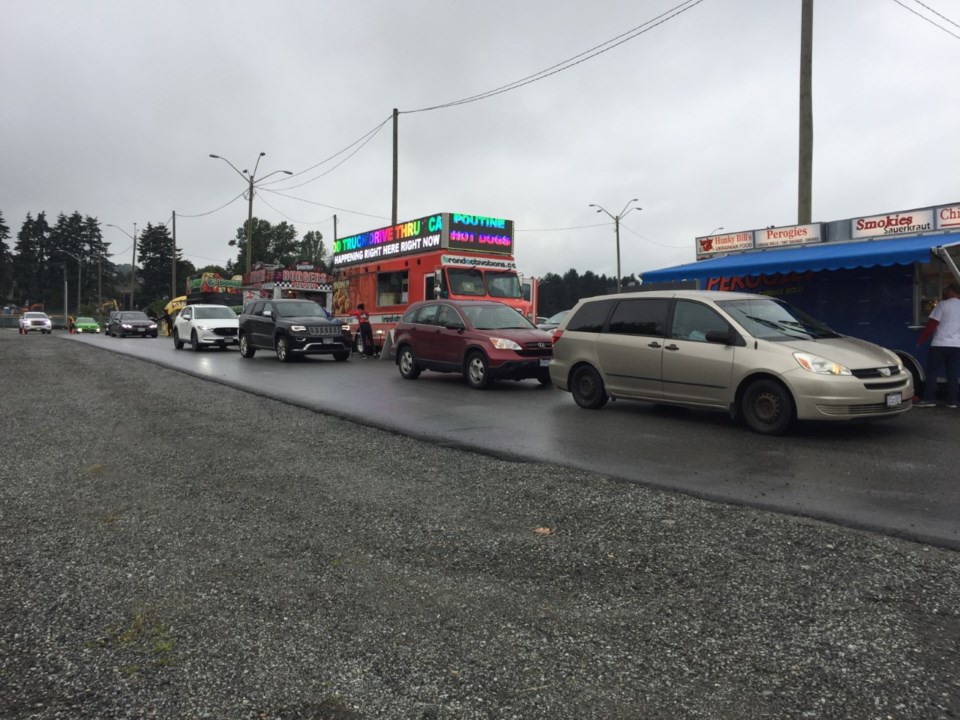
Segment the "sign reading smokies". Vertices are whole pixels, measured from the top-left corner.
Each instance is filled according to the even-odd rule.
[[[418,219],[335,240],[332,264],[337,267],[443,249],[499,255],[512,255],[514,246],[513,221],[492,217],[454,213],[440,213]]]
[[[910,235],[932,230],[934,226],[934,210],[915,210],[876,216],[856,218],[851,221],[851,238],[860,239],[879,236],[904,235]]]

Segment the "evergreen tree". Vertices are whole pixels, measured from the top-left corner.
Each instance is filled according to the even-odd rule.
[[[6,242],[10,236],[10,231],[3,218],[2,212],[0,212],[0,300],[4,301],[11,297],[11,286],[13,278],[13,256]]]
[[[275,226],[265,220],[254,218],[251,242],[254,263],[275,264],[286,266],[297,260],[301,249],[297,239],[296,228],[285,221]],[[232,273],[246,273],[246,230],[244,225],[237,229],[236,238],[229,241],[229,246],[238,248],[237,261],[228,266]]]
[[[14,299],[25,305],[39,302],[50,303],[62,300],[62,284],[58,283],[51,285],[48,279],[51,274],[49,266],[49,239],[50,229],[44,213],[40,211],[35,220],[29,212],[17,236],[13,266]]]
[[[138,239],[138,272],[142,305],[147,305],[154,302],[171,298],[172,286],[172,270],[174,247],[172,237],[166,225],[153,225],[148,223]],[[180,276],[178,271],[178,279],[186,279]],[[176,253],[179,260],[180,251]]]

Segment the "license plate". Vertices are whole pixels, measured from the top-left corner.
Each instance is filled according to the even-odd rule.
[[[330,344],[333,342],[331,338],[322,338],[321,342],[323,343],[321,344]]]
[[[145,333],[145,328],[138,328],[137,332],[138,331],[140,333]]]
[[[540,366],[543,367],[549,366],[551,359],[549,358],[541,358],[539,362]]]
[[[886,407],[894,407],[899,406],[902,402],[902,394],[898,392],[896,393],[888,393],[886,396]]]

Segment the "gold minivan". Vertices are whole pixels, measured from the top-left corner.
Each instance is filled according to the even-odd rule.
[[[765,295],[714,291],[670,290],[582,298],[553,334],[554,354],[549,373],[555,387],[572,393],[577,404],[586,409],[599,409],[611,398],[727,411],[759,434],[783,434],[795,420],[847,420],[896,416],[911,409],[914,392],[912,377],[894,353],[871,343],[837,333],[789,304]]]

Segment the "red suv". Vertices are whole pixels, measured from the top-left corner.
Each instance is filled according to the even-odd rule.
[[[466,301],[436,300],[412,304],[395,327],[396,362],[404,379],[416,379],[423,370],[462,373],[469,386],[478,389],[486,388],[496,379],[518,380],[535,378],[543,385],[550,385],[549,365],[552,358],[552,340],[550,334],[537,328],[513,308],[495,301]]]

